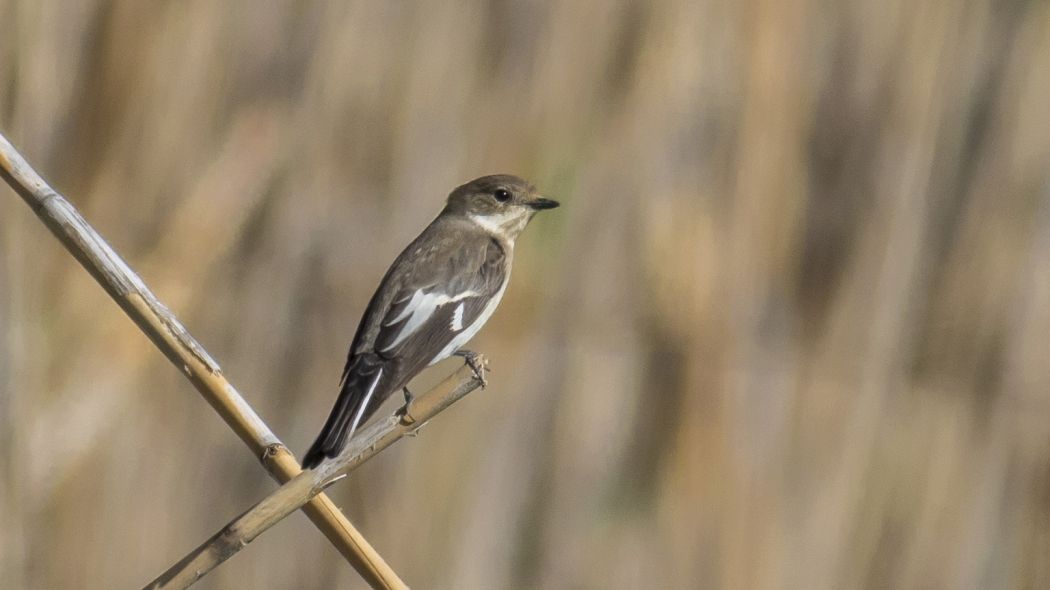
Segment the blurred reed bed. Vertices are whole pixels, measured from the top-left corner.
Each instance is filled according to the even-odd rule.
[[[448,189],[480,173],[519,172],[566,205],[524,236],[508,298],[476,343],[493,361],[492,385],[334,488],[332,494],[403,578],[420,588],[1040,588],[1050,586],[1050,372],[1046,342],[1050,321],[1050,10],[1046,2],[621,2],[100,2],[0,1],[0,129],[76,204],[187,324],[276,431],[301,453],[329,410],[345,351],[364,305],[393,256],[437,212]],[[0,588],[108,588],[141,585],[273,487],[255,461],[9,190],[0,203]],[[361,587],[361,581],[305,519],[297,514],[205,579],[201,588]]]

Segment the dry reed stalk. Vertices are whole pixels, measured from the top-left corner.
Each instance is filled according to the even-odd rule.
[[[464,396],[483,385],[482,379],[466,364],[428,392],[416,398],[398,414],[377,421],[360,431],[339,455],[295,477],[231,522],[152,582],[145,588],[161,590],[187,588],[220,564],[231,557],[257,537],[318,494],[375,455],[406,435],[414,435],[426,422]]]
[[[171,312],[161,303],[144,282],[84,219],[73,205],[46,183],[4,136],[0,133],[0,175],[24,200],[48,228],[172,363],[181,370],[205,399],[261,461],[272,477],[282,484],[301,474],[301,468],[294,456],[261,419],[222,373],[220,367]],[[303,507],[304,512],[367,582],[375,589],[407,589],[406,585],[326,495],[319,494]]]

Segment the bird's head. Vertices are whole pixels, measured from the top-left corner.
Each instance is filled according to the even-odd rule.
[[[449,195],[447,204],[443,213],[463,216],[492,234],[513,242],[538,211],[558,207],[558,202],[539,195],[531,184],[517,176],[500,174],[481,177],[458,187]]]

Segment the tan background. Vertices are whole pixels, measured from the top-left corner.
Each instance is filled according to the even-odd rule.
[[[1050,5],[1042,1],[770,0],[494,2],[0,1],[0,129],[72,200],[180,316],[279,435],[301,454],[330,408],[347,345],[368,298],[394,255],[434,216],[450,188],[481,173],[525,174],[565,206],[537,220],[519,243],[515,274],[503,306],[474,344],[492,359],[491,384],[333,489],[331,493],[397,571],[416,588],[482,589],[725,588],[1047,588],[1050,580]],[[0,198],[0,588],[128,588],[142,585],[275,486],[252,456],[8,189]],[[361,588],[361,581],[302,515],[297,513],[206,578],[200,588]],[[451,360],[420,379],[418,389],[451,370]]]

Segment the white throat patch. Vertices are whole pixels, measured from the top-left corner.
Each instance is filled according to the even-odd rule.
[[[488,232],[503,238],[509,241],[513,241],[519,233],[523,230],[530,217],[524,212],[512,211],[507,211],[503,213],[494,215],[486,215],[470,214],[469,218],[475,223]]]

